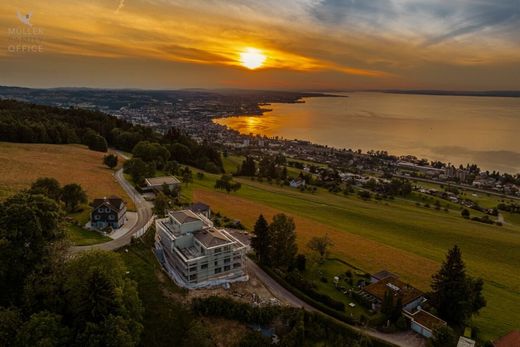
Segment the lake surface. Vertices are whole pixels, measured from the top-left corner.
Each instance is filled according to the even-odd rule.
[[[245,134],[249,133],[282,137],[288,139],[301,139],[336,147],[367,150],[385,150],[394,155],[414,155],[420,158],[450,162],[455,165],[471,163],[475,163],[485,170],[498,170],[513,173],[520,173],[520,98],[445,96],[415,95],[358,92],[341,94],[349,97],[327,97],[305,98],[305,103],[289,104],[271,104],[272,112],[268,112],[261,116],[245,116],[215,119],[216,123],[228,126]]]

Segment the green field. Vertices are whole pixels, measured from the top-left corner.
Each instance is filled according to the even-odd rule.
[[[101,233],[83,228],[78,226],[71,223],[66,223],[65,227],[65,231],[67,235],[70,240],[74,245],[79,246],[89,245],[106,242],[111,240],[111,238],[102,235]]]
[[[368,271],[377,271],[376,265],[398,273],[406,280],[424,290],[428,290],[431,275],[437,270],[448,249],[456,243],[460,246],[470,274],[485,278],[485,295],[489,304],[474,321],[485,338],[497,337],[517,327],[520,320],[520,278],[517,274],[520,267],[520,224],[516,216],[510,222],[502,227],[464,220],[455,206],[448,212],[417,206],[414,200],[397,199],[393,201],[363,201],[356,196],[335,195],[320,189],[316,194],[302,193],[294,189],[240,178],[242,189],[230,195],[213,191],[215,175],[206,174],[203,180],[196,180],[182,193],[188,196],[191,192],[198,198],[207,198],[214,210],[221,210],[231,217],[242,219],[247,226],[252,226],[252,217],[269,208],[288,213],[301,219],[296,220],[298,237],[301,245],[313,235],[321,235],[324,229],[331,233],[336,245],[332,251],[334,255]],[[362,242],[369,242],[370,248]],[[305,225],[310,221],[316,224]],[[355,240],[350,243],[344,240]]]

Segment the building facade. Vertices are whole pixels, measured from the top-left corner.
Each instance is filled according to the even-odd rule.
[[[115,229],[122,227],[126,220],[126,212],[127,210],[126,205],[122,199],[116,196],[112,196],[110,197],[105,197],[101,199],[95,199],[92,204],[93,209],[90,216],[90,223],[91,227],[102,230],[109,227]]]
[[[242,279],[248,279],[245,270],[245,260],[246,246],[225,230],[215,228],[212,222],[202,214],[197,214],[190,210],[168,212],[167,218],[156,220],[156,253],[167,270],[173,275],[175,280],[185,287],[192,288]]]

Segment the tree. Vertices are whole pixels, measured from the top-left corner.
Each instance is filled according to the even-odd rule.
[[[64,239],[64,233],[61,227],[62,211],[56,202],[42,195],[33,195],[26,193],[19,193],[9,198],[4,202],[0,204],[0,306],[17,305],[22,299],[24,286],[27,276],[37,269],[41,268],[42,264],[49,262],[54,244]]]
[[[109,154],[104,156],[103,161],[104,164],[111,169],[115,168],[118,164],[118,156],[114,154]]]
[[[70,329],[62,323],[62,316],[46,311],[33,314],[27,322],[21,326],[16,338],[18,346],[47,346],[64,347],[70,345],[71,333]]]
[[[137,158],[141,158],[144,162],[159,161],[165,163],[170,157],[170,153],[167,148],[163,147],[161,144],[153,142],[145,141],[141,141],[136,144],[131,153]]]
[[[124,171],[129,174],[132,178],[133,182],[139,185],[143,183],[144,179],[147,177],[153,177],[155,174],[155,166],[151,163],[146,163],[140,158],[134,158],[129,160],[124,163]]]
[[[296,268],[301,272],[305,271],[306,269],[306,256],[303,254],[298,254],[296,258]]]
[[[271,242],[270,238],[269,227],[267,220],[266,220],[261,213],[255,224],[253,232],[255,236],[251,239],[251,246],[254,250],[256,254],[257,258],[260,263],[265,265],[269,265],[269,254]]]
[[[232,176],[228,174],[223,174],[220,179],[217,180],[215,184],[215,188],[218,189],[226,190],[227,193],[230,193],[231,191],[235,192],[241,188],[241,184],[238,182],[234,181]]]
[[[193,182],[193,175],[191,169],[187,166],[183,169],[182,174],[182,182],[186,185]]]
[[[293,265],[298,249],[297,250],[296,240],[295,225],[293,219],[283,214],[278,214],[273,217],[273,219],[269,227],[269,231],[271,239],[270,256],[270,262],[273,267],[283,268],[287,269]]]
[[[393,292],[389,289],[388,288],[385,292],[381,306],[381,313],[383,313],[386,319],[389,320],[393,311],[394,307]]]
[[[255,161],[251,156],[247,156],[244,161],[243,161],[239,171],[239,174],[243,176],[255,176],[256,174],[256,165]]]
[[[159,192],[156,196],[154,203],[154,212],[158,217],[162,218],[164,217],[169,206],[169,200],[167,196],[163,193]]]
[[[137,344],[142,330],[141,322],[143,311],[142,305],[138,295],[136,283],[126,276],[127,269],[124,262],[119,254],[105,251],[88,251],[82,253],[71,260],[67,262],[64,272],[64,282],[63,286],[67,303],[67,316],[72,318],[71,324],[78,330],[77,345],[89,345],[90,342],[101,341],[101,345],[105,345],[104,340],[116,340],[125,343],[117,344],[105,344],[116,346],[131,346]]]
[[[74,212],[78,207],[81,203],[87,203],[87,197],[86,193],[79,184],[71,183],[63,187],[62,192],[61,200],[65,203],[65,207],[68,212]]]
[[[106,139],[102,136],[98,135],[94,135],[89,141],[88,145],[89,149],[96,151],[103,152],[107,152],[108,148],[108,145]]]
[[[462,255],[459,247],[456,244],[448,253],[438,273],[433,276],[431,285],[432,291],[431,296],[433,304],[436,306],[440,317],[452,326],[460,326],[475,313],[485,306],[486,302],[482,295],[483,283],[482,279],[474,279],[467,275],[465,271],[465,265],[462,259]]]
[[[466,209],[463,209],[461,213],[462,217],[465,217],[463,218],[468,219],[470,217],[470,213],[468,209],[464,208]]]
[[[432,337],[427,341],[427,347],[455,347],[457,343],[457,337],[452,329],[448,326],[443,326],[434,330]]]
[[[60,201],[60,196],[61,198],[62,191],[61,187],[59,183],[55,178],[43,177],[44,178],[39,178],[34,182],[33,182],[29,191],[30,194],[42,194],[56,201]]]
[[[322,263],[328,255],[329,253],[329,249],[333,246],[333,242],[332,241],[328,236],[327,234],[323,235],[324,236],[318,237],[319,236],[314,237],[307,243],[307,247],[313,251],[317,252],[319,255],[319,262]]]
[[[12,346],[16,336],[17,332],[22,324],[22,320],[21,315],[19,311],[13,308],[0,308],[0,346]]]

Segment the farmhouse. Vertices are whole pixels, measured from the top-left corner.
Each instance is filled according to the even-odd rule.
[[[93,209],[90,216],[90,224],[92,228],[103,229],[109,227],[116,229],[120,228],[125,223],[126,209],[126,205],[122,199],[116,196],[111,196],[98,199],[95,199],[92,204]]]
[[[153,191],[162,190],[163,186],[165,185],[171,190],[176,189],[174,188],[180,187],[181,183],[176,177],[172,176],[165,176],[161,177],[145,178],[145,187],[142,189],[148,191]]]
[[[190,210],[170,211],[167,218],[156,220],[156,253],[159,259],[172,278],[181,286],[188,288],[196,288],[238,281],[248,280],[245,270],[245,260],[246,246],[224,229],[218,229],[214,227],[212,222],[202,214],[198,214]]]

